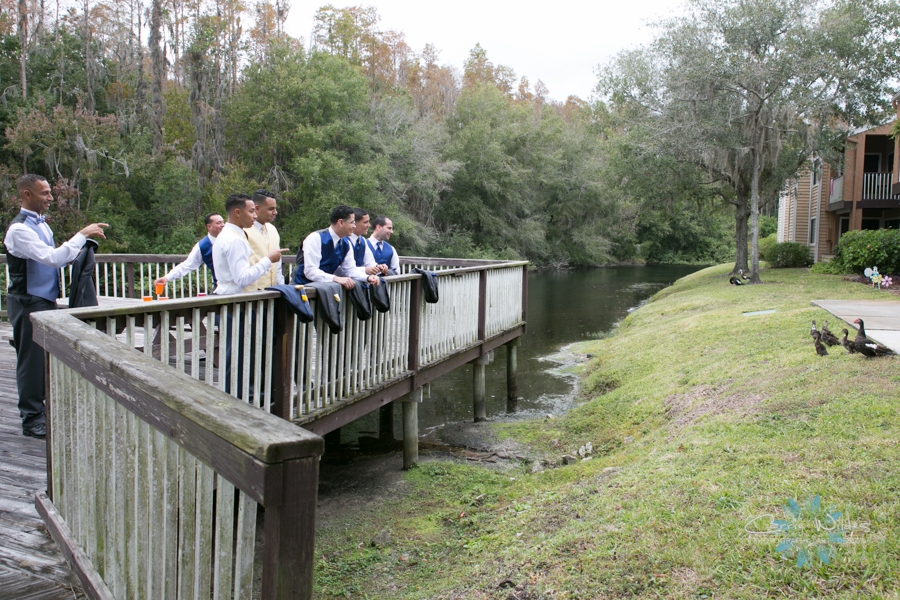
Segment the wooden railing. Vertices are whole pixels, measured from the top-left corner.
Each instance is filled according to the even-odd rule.
[[[66,312],[51,311],[34,315],[36,340],[49,352],[48,445],[49,497],[38,493],[37,506],[91,598],[253,598],[257,505],[265,508],[261,598],[311,598],[313,547],[318,460],[324,448],[322,439],[271,415],[234,400],[151,357],[149,351],[142,353],[115,339],[117,319],[106,320],[104,333]]]
[[[317,458],[322,449],[321,435],[391,401],[420,390],[424,384],[465,363],[484,359],[497,346],[515,342],[525,331],[527,262],[416,259],[406,262],[438,272],[440,302],[424,303],[419,273],[386,277],[392,309],[362,322],[350,302],[342,302],[344,328],[333,335],[321,318],[302,324],[275,291],[159,301],[122,300],[116,305],[35,314],[36,339],[50,353],[48,498],[38,500],[39,507],[75,566],[102,598],[250,597],[256,505],[266,508],[262,597],[310,597]],[[146,263],[124,262],[135,270],[150,269]],[[312,306],[318,303],[315,289],[306,288]],[[137,295],[140,287],[125,287]]]

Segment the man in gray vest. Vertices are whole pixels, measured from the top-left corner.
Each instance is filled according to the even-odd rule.
[[[50,186],[44,177],[37,175],[23,175],[16,183],[22,206],[21,211],[10,223],[4,239],[9,271],[8,316],[13,328],[13,341],[17,354],[16,377],[19,396],[18,404],[24,435],[41,439],[46,437],[44,406],[44,349],[33,341],[32,324],[29,317],[31,313],[56,309],[56,301],[59,296],[59,268],[74,260],[89,237],[105,238],[103,231],[108,225],[104,223],[95,223],[86,227],[57,249],[54,244],[52,231],[44,221],[43,213],[48,209],[53,199]]]

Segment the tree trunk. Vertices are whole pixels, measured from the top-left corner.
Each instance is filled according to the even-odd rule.
[[[165,113],[165,102],[163,94],[163,87],[165,79],[165,50],[162,46],[162,0],[153,0],[151,14],[149,44],[150,48],[152,76],[153,120],[153,130],[154,134],[153,149],[155,155],[161,151],[163,144],[163,120]]]
[[[94,101],[93,82],[93,74],[91,48],[91,37],[89,0],[84,0],[84,46],[85,68],[85,76],[86,88],[85,93],[84,108],[87,114],[93,115],[95,107]]]
[[[27,99],[27,78],[26,65],[28,42],[28,12],[26,0],[19,0],[18,5],[18,30],[20,45],[20,81],[22,100]]]
[[[750,284],[762,283],[759,277],[759,221],[760,179],[762,168],[762,149],[764,141],[764,133],[760,132],[754,151],[753,168],[751,180],[750,201],[750,234],[751,238],[750,253]]]
[[[750,210],[745,189],[737,190],[737,204],[735,208],[735,227],[736,255],[735,264],[732,274],[737,274],[741,269],[745,272],[749,272],[748,261],[748,221],[750,214]]]

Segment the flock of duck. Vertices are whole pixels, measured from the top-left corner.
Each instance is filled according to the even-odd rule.
[[[853,341],[848,339],[849,333],[847,329],[842,329],[842,338],[837,338],[828,328],[827,321],[824,321],[821,331],[817,329],[816,322],[812,321],[810,333],[818,355],[823,356],[828,354],[826,346],[842,345],[850,354],[858,353],[868,358],[897,355],[894,351],[870,339],[866,335],[863,320],[858,318],[853,322],[858,325],[858,333]]]

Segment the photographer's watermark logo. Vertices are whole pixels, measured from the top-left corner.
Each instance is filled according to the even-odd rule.
[[[844,512],[830,507],[823,507],[820,496],[816,495],[802,505],[792,498],[783,506],[784,518],[777,518],[772,514],[761,515],[750,520],[745,526],[745,531],[752,536],[772,536],[780,540],[774,550],[787,560],[794,562],[798,568],[811,567],[818,561],[825,565],[831,564],[843,544],[856,533],[865,533],[869,531],[869,523],[853,523]]]

